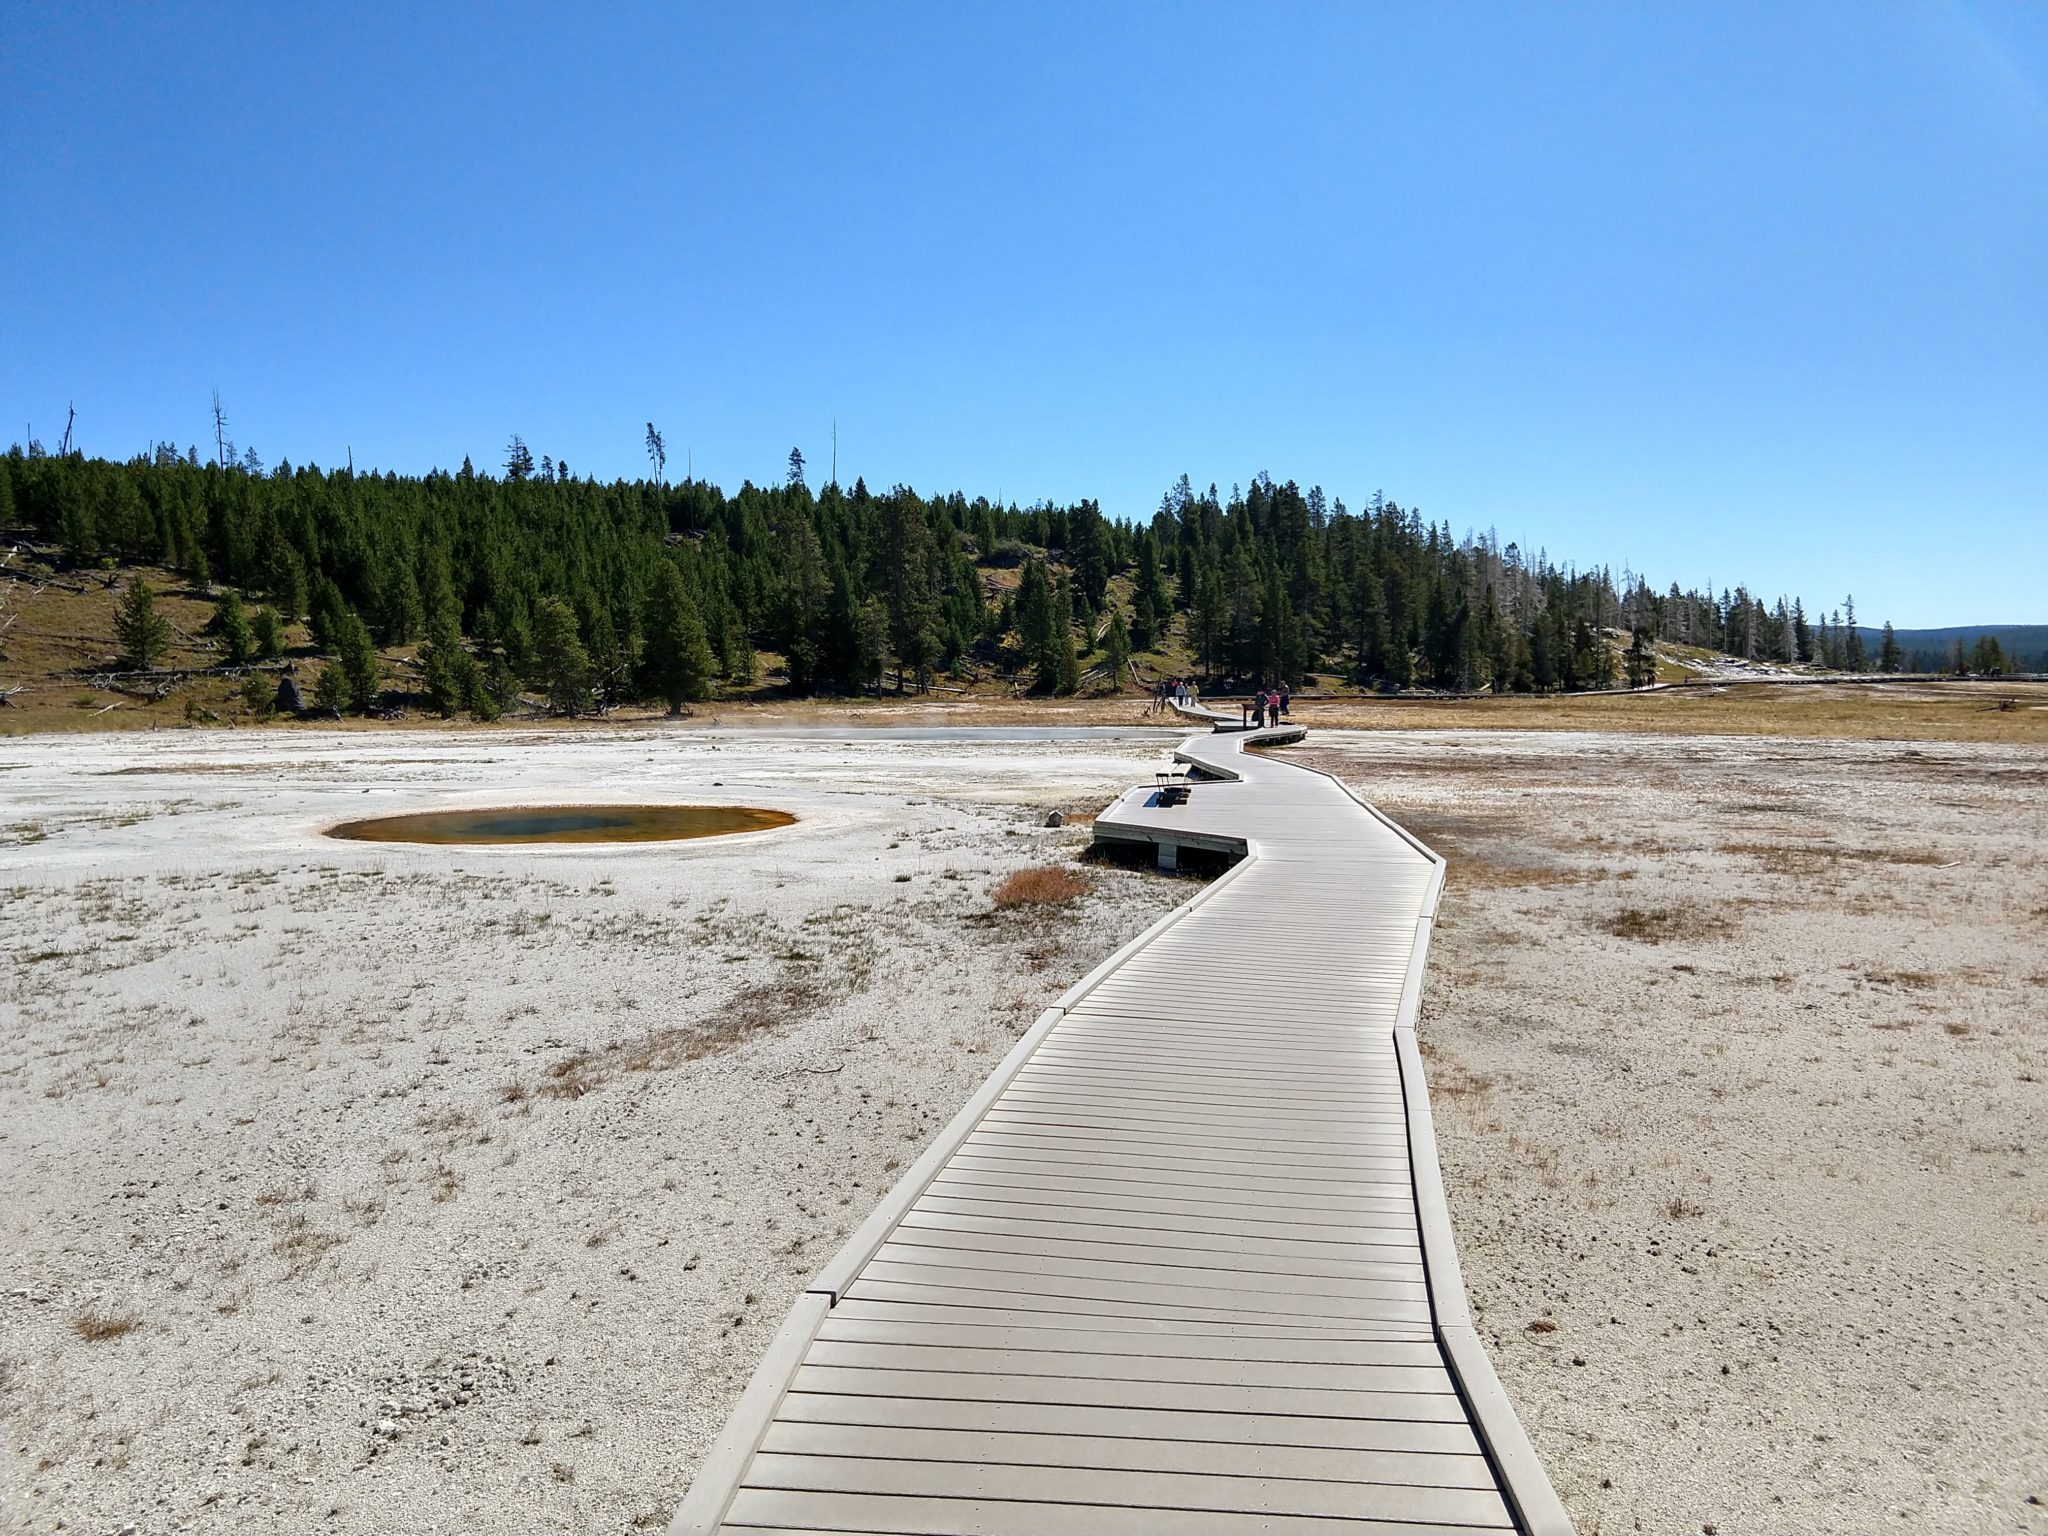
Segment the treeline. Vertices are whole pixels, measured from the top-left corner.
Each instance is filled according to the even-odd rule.
[[[1636,576],[1562,567],[1489,537],[1467,538],[1377,495],[1360,510],[1262,474],[1226,498],[1180,479],[1148,521],[1106,518],[1095,501],[1019,507],[966,496],[807,485],[795,451],[785,484],[726,493],[705,481],[579,479],[513,440],[502,475],[461,470],[406,476],[233,460],[207,464],[168,445],[125,463],[15,449],[0,459],[0,526],[26,526],[80,565],[141,561],[173,567],[196,586],[239,593],[226,629],[270,643],[266,612],[309,622],[315,647],[346,662],[346,702],[367,708],[379,691],[375,647],[421,646],[422,687],[441,709],[490,713],[530,686],[562,711],[657,697],[676,704],[756,681],[757,652],[779,654],[792,692],[927,688],[942,676],[1004,676],[1051,693],[1129,677],[1129,658],[1164,647],[1214,678],[1251,682],[1329,675],[1358,686],[1532,692],[1648,681],[1647,641],[1681,642],[1740,655],[1866,666],[1852,611],[1810,625],[1798,602],[1767,607],[1748,592],[1653,591]]]

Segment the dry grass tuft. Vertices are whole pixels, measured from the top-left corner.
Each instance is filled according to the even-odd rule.
[[[1865,981],[1879,985],[1890,985],[1913,990],[1925,990],[1934,987],[1940,978],[1935,973],[1923,971],[1873,971],[1864,972]]]
[[[1664,1213],[1668,1219],[1675,1221],[1702,1216],[1705,1212],[1705,1207],[1680,1196],[1675,1196],[1664,1206]]]
[[[1061,867],[1043,866],[1016,871],[999,884],[992,893],[993,904],[1001,911],[1026,906],[1043,906],[1064,904],[1084,896],[1092,890],[1092,882],[1084,875]]]
[[[549,1098],[576,1099],[596,1090],[622,1072],[666,1071],[734,1047],[755,1036],[778,1029],[826,1002],[821,987],[797,978],[739,989],[725,1008],[702,1024],[660,1027],[636,1038],[581,1051],[548,1066],[538,1091]]]
[[[1482,858],[1468,856],[1449,862],[1446,879],[1448,884],[1469,890],[1482,889],[1547,888],[1596,882],[1602,871],[1577,870],[1548,865],[1498,863]]]
[[[139,1320],[130,1314],[87,1309],[73,1316],[71,1321],[74,1331],[83,1339],[96,1342],[124,1336],[140,1327]]]
[[[1749,841],[1729,841],[1717,845],[1720,853],[1753,859],[1768,873],[1791,875],[1812,875],[1830,864],[1841,862],[1889,865],[1938,866],[1946,861],[1941,853],[1926,849],[1894,849],[1849,847],[1818,843],[1780,843]]]
[[[286,1279],[297,1278],[316,1269],[324,1256],[345,1240],[340,1235],[312,1227],[303,1216],[295,1215],[290,1220],[285,1231],[272,1243],[272,1252],[286,1260]]]
[[[1489,1097],[1498,1084],[1493,1074],[1475,1073],[1460,1064],[1440,1057],[1430,1065],[1428,1073],[1429,1096],[1433,1102],[1458,1102],[1483,1101]]]
[[[1650,909],[1627,907],[1600,922],[1599,926],[1613,936],[1651,944],[1687,939],[1708,939],[1723,936],[1732,931],[1734,923],[1722,915],[1669,908]]]

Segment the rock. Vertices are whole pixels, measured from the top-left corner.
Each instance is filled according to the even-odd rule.
[[[389,1439],[397,1436],[398,1431],[397,1424],[391,1419],[385,1418],[379,1420],[376,1427],[376,1433],[381,1437]]]

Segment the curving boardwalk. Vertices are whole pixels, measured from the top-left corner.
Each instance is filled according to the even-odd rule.
[[[1557,1536],[1571,1531],[1470,1326],[1445,1209],[1413,1025],[1443,863],[1327,775],[1242,749],[1300,739],[1299,729],[1244,733],[1208,711],[1182,711],[1219,727],[1175,754],[1198,775],[1183,804],[1150,785],[1127,792],[1096,820],[1097,839],[1245,855],[1228,873],[1117,953],[1049,1009],[793,1308],[670,1527],[673,1534],[835,1532],[929,1536],[1311,1536],[1439,1536],[1515,1530]]]

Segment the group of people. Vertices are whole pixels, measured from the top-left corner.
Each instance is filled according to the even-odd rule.
[[[1283,680],[1270,689],[1261,688],[1252,692],[1241,704],[1242,722],[1248,729],[1280,724],[1288,716],[1292,692]],[[1192,707],[1199,703],[1199,690],[1193,678],[1183,676],[1162,679],[1155,684],[1147,713],[1166,714],[1175,706]]]
[[[1287,684],[1282,682],[1270,690],[1255,690],[1242,706],[1244,722],[1247,728],[1260,728],[1281,723],[1288,713],[1291,702],[1291,694]]]

